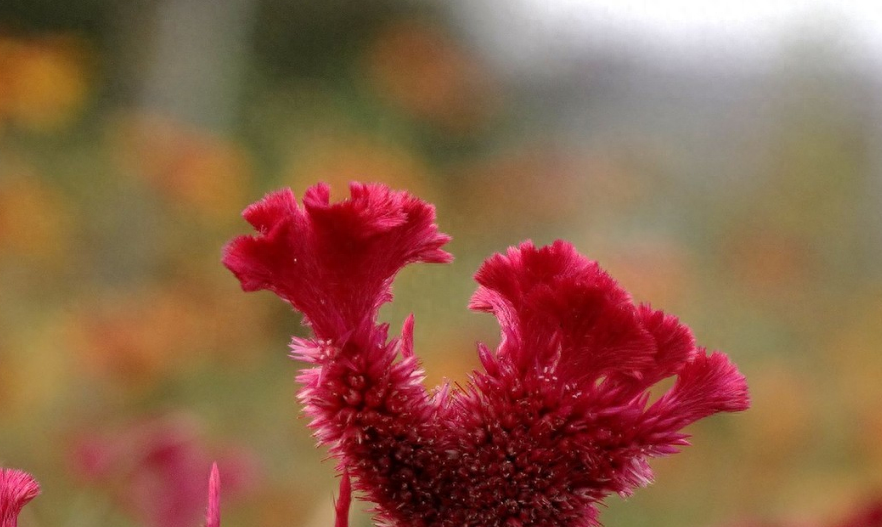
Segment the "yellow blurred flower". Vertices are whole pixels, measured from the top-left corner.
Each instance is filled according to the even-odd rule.
[[[318,181],[324,181],[337,191],[345,193],[350,181],[357,181],[383,183],[393,188],[402,189],[428,199],[433,195],[429,168],[416,154],[402,147],[354,132],[329,132],[315,134],[297,149],[285,182],[295,189],[304,189]]]
[[[39,131],[51,131],[67,125],[79,116],[87,100],[90,79],[89,66],[90,58],[86,44],[74,36],[60,35],[56,36],[33,38],[20,38],[0,37],[0,118],[6,118],[20,126]]]
[[[882,397],[882,322],[882,292],[869,289],[865,297],[852,300],[846,323],[835,332],[829,344],[825,358],[833,371],[838,374],[836,378],[841,384],[840,396],[848,401],[852,407],[878,411]]]
[[[478,356],[477,343],[482,340],[478,331],[470,330],[461,326],[455,328],[445,325],[442,336],[438,336],[439,331],[434,331],[428,345],[418,346],[417,351],[420,357],[420,361],[425,373],[424,386],[431,389],[441,385],[445,381],[449,381],[453,384],[462,384],[472,372],[482,368]]]
[[[36,176],[24,169],[16,175],[8,175],[0,174],[0,256],[5,254],[39,261],[43,263],[62,263],[56,257],[67,251],[72,218],[60,193]]]
[[[48,309],[42,315],[29,317],[29,324],[24,324],[7,331],[4,335],[3,345],[0,349],[0,418],[8,417],[13,420],[38,414],[52,407],[69,389],[70,374],[70,359],[64,354],[58,352],[62,337],[62,329],[59,325],[57,313]]]
[[[750,446],[752,454],[764,469],[781,471],[792,467],[801,454],[805,454],[806,438],[813,435],[813,427],[817,426],[817,418],[813,414],[811,394],[815,393],[809,381],[796,374],[791,366],[768,361],[763,368],[753,372],[750,376],[751,397],[753,402],[751,411],[744,414],[743,429],[751,431],[749,437],[757,443]]]
[[[868,466],[873,468],[869,471],[877,475],[875,483],[882,485],[882,413],[879,406],[882,401],[882,322],[882,290],[870,288],[863,297],[850,302],[846,318],[848,322],[836,332],[828,345],[824,357],[831,371],[831,389],[837,396],[842,407],[841,411],[849,415],[849,436]]]

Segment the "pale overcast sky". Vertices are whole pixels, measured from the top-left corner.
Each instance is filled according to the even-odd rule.
[[[682,41],[705,42],[715,40],[739,39],[747,43],[779,34],[806,24],[834,29],[845,28],[856,38],[862,39],[882,51],[882,0],[593,0],[521,0],[528,9],[549,22],[576,30],[581,26],[602,27]]]
[[[664,60],[699,60],[710,66],[744,59],[758,65],[767,62],[772,65],[783,49],[805,36],[811,41],[837,45],[839,52],[859,63],[882,72],[882,0],[527,0],[460,0],[462,24],[502,69],[514,72],[535,71],[593,49],[614,49],[635,50],[646,56],[659,55]]]

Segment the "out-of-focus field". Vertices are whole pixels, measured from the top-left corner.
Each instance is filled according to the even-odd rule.
[[[578,45],[559,42],[529,17],[456,3],[149,0],[62,2],[0,2],[0,465],[27,469],[40,480],[44,492],[22,515],[21,526],[169,526],[163,508],[201,514],[210,461],[219,460],[224,481],[224,525],[332,525],[333,465],[314,447],[294,396],[297,364],[286,357],[290,334],[304,334],[298,317],[269,293],[245,295],[219,261],[224,242],[249,230],[239,212],[270,190],[289,185],[298,196],[313,182],[328,181],[339,199],[348,180],[381,181],[437,204],[440,229],[452,235],[453,265],[406,268],[395,284],[396,299],[382,314],[396,328],[411,311],[416,316],[416,347],[432,387],[444,377],[464,383],[477,362],[474,343],[499,341],[494,319],[466,311],[474,271],[485,257],[529,237],[540,244],[564,237],[602,265],[639,299],[677,314],[693,328],[701,344],[728,352],[748,378],[754,406],[744,414],[717,416],[692,428],[694,446],[671,458],[656,460],[657,482],[625,501],[613,496],[601,517],[608,526],[703,527],[749,517],[832,518],[882,490],[882,63],[847,36],[847,27],[797,26],[758,58],[690,56],[634,38],[597,38]],[[369,526],[368,515],[355,514],[354,527]]]

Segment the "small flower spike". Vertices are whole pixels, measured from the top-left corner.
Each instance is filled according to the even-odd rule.
[[[495,353],[482,344],[477,349],[484,370],[474,372],[464,389],[443,385],[428,393],[413,348],[413,317],[406,318],[400,335],[389,338],[389,326],[377,322],[378,307],[391,299],[391,281],[401,268],[412,262],[444,263],[452,257],[440,248],[451,238],[437,231],[433,206],[381,185],[350,184],[351,198],[331,205],[329,188],[322,183],[307,190],[301,207],[290,190],[272,193],[243,213],[259,234],[235,238],[225,249],[223,261],[247,291],[269,289],[302,313],[315,336],[292,341],[292,356],[313,366],[300,372],[300,397],[319,443],[328,446],[344,471],[336,527],[346,526],[340,510],[348,500],[350,475],[353,488],[374,504],[375,520],[384,527],[590,527],[599,525],[597,505],[610,494],[628,495],[653,479],[648,459],[674,453],[688,441],[682,427],[715,413],[745,410],[749,404],[745,380],[725,354],[698,347],[690,330],[675,317],[635,302],[606,272],[563,240],[542,248],[527,242],[488,259],[475,274],[479,285],[469,307],[496,315],[503,337]],[[676,377],[673,387],[650,405],[649,388],[668,377]]]
[[[18,517],[24,505],[25,505],[40,493],[40,487],[31,475],[20,470],[0,468],[0,527],[16,527]]]
[[[211,468],[209,482],[208,502],[205,527],[220,527],[220,479],[217,464],[213,463]]]

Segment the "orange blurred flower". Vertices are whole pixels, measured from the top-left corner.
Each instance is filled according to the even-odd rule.
[[[483,124],[493,112],[498,96],[485,69],[448,35],[436,26],[415,20],[404,20],[392,23],[383,29],[365,51],[362,62],[366,78],[372,88],[382,99],[415,117],[426,120],[451,132],[461,132],[473,130]]]
[[[260,308],[266,304],[244,305],[222,287],[219,291],[205,284],[177,283],[120,298],[94,301],[72,316],[67,325],[68,339],[86,369],[103,376],[108,376],[130,386],[148,386],[166,374],[196,362],[199,357],[217,357],[234,355],[236,360],[247,354],[268,330],[267,310]]]
[[[124,169],[141,178],[161,196],[185,209],[195,211],[197,215],[214,222],[226,219],[240,208],[253,176],[251,162],[243,148],[236,144],[176,121],[158,116],[142,116],[125,119],[117,131],[118,149]]]
[[[685,249],[672,240],[667,240],[657,237],[629,244],[611,251],[603,257],[603,263],[622,285],[627,288],[638,302],[648,302],[651,298],[653,307],[669,309],[675,306],[690,294],[690,286],[694,274],[691,269]]]
[[[520,225],[529,225],[576,217],[584,207],[584,182],[571,157],[549,149],[534,146],[506,152],[462,168],[458,176],[463,183],[452,188],[456,193],[455,203],[460,207],[460,212],[472,219],[464,227],[496,231]]]
[[[796,295],[804,294],[805,289],[804,285],[812,274],[812,270],[817,264],[808,244],[801,237],[795,236],[770,224],[759,225],[754,221],[740,222],[726,239],[720,253],[726,255],[726,263],[730,266],[735,277],[743,282],[744,286],[741,290],[764,300],[792,303]]]

